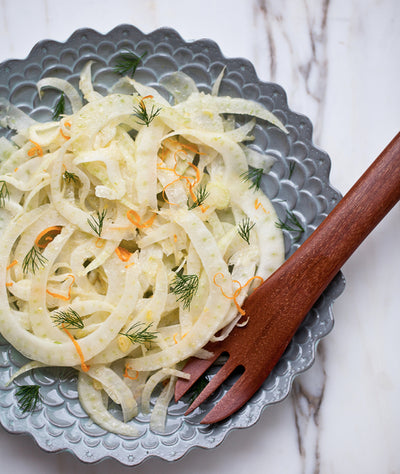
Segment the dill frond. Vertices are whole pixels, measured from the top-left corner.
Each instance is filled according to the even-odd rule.
[[[26,274],[30,272],[34,275],[39,268],[43,268],[48,260],[42,254],[34,245],[24,258],[22,265],[23,273]]]
[[[60,326],[64,328],[71,329],[71,328],[76,329],[84,329],[84,324],[80,315],[76,311],[71,308],[66,309],[68,310],[63,310],[55,311],[51,316],[55,325]]]
[[[298,234],[295,240],[296,243],[300,238],[301,234],[305,232],[305,230],[293,211],[286,210],[286,219],[287,220],[283,221],[279,218],[279,222],[275,223],[276,227],[280,229],[289,231],[290,232],[297,232]]]
[[[152,332],[148,329],[153,325],[150,322],[146,327],[146,323],[139,322],[134,324],[125,332],[120,332],[118,333],[128,338],[132,343],[137,343],[142,344],[153,341],[157,336],[157,332]],[[141,326],[145,326],[145,327],[141,329]]]
[[[240,175],[242,181],[248,181],[251,183],[249,186],[250,189],[258,190],[260,187],[261,179],[264,171],[263,168],[252,168],[245,172]]]
[[[129,50],[124,50],[118,57],[118,61],[114,68],[114,72],[118,74],[122,75],[130,73],[132,78],[142,59],[148,54],[146,50],[141,56],[137,56],[136,54]]]
[[[159,115],[161,108],[156,108],[153,104],[149,113],[144,102],[144,99],[141,99],[138,106],[134,108],[134,116],[135,116],[141,121],[137,122],[142,125],[146,125],[148,127],[151,122],[153,121],[155,117]]]
[[[171,286],[171,292],[177,296],[177,302],[182,301],[184,309],[188,309],[194,296],[197,291],[199,282],[199,277],[196,275],[185,275],[181,273],[176,273],[175,278]]]
[[[89,225],[99,238],[100,237],[103,229],[104,220],[106,216],[107,212],[104,208],[101,212],[97,211],[96,212],[96,217],[94,216],[89,216],[91,217],[87,219],[87,221]]]
[[[75,174],[66,170],[63,174],[63,178],[68,184],[72,182],[75,183],[79,181],[79,177]]]
[[[209,195],[209,193],[207,190],[207,186],[205,185],[200,185],[198,189],[197,189],[195,193],[196,199],[193,203],[189,208],[189,210],[191,210],[202,205]]]
[[[238,228],[238,233],[243,240],[247,242],[250,246],[250,240],[249,242],[251,228],[252,229],[255,225],[255,223],[251,222],[249,218],[247,217],[246,217],[239,223]]]
[[[52,118],[53,118],[53,120],[57,121],[61,118],[59,117],[64,114],[65,110],[65,97],[63,92],[55,105]]]
[[[296,164],[293,160],[291,163],[290,161],[289,168],[289,174],[288,179],[290,180],[294,171]]]
[[[202,375],[193,386],[190,391],[190,397],[188,402],[190,406],[193,402],[200,394],[208,384],[209,383],[209,379],[206,375]]]
[[[9,199],[9,191],[6,182],[2,180],[0,183],[1,187],[0,188],[0,208],[5,206],[5,200],[8,199]]]
[[[18,404],[23,413],[29,412],[33,412],[37,405],[40,400],[40,393],[39,395],[40,385],[22,385],[16,393],[16,395],[18,400]]]

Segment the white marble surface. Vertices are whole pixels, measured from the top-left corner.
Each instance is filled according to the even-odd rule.
[[[310,117],[315,126],[314,142],[330,154],[332,161],[331,181],[342,193],[346,192],[400,128],[400,2],[396,0],[121,0],[71,0],[64,2],[45,0],[0,0],[0,60],[25,57],[36,42],[45,38],[63,41],[78,27],[91,27],[104,33],[121,23],[132,23],[147,33],[160,26],[174,27],[187,40],[208,37],[217,41],[226,56],[242,56],[252,60],[261,79],[276,81],[286,89],[290,107]],[[309,371],[298,378],[292,394],[282,403],[268,409],[254,427],[232,433],[221,446],[211,451],[196,449],[175,464],[153,459],[132,470],[110,460],[97,465],[84,465],[68,454],[45,454],[28,437],[10,435],[0,428],[0,448],[1,472],[30,473],[121,473],[131,471],[142,473],[275,473],[295,474],[400,473],[400,409],[399,342],[399,268],[400,208],[398,204],[375,230],[344,267],[347,286],[334,308],[336,322],[333,332],[320,344],[316,363]]]

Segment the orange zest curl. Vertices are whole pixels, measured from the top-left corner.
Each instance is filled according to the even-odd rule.
[[[141,218],[139,214],[135,211],[131,209],[127,211],[127,217],[130,222],[136,227],[141,229],[150,227],[153,223],[156,216],[155,212],[152,217],[146,221],[142,223],[140,222]]]
[[[54,239],[56,235],[60,234],[61,230],[62,230],[62,226],[52,226],[45,229],[37,236],[35,240],[35,244],[38,248],[43,249]]]
[[[264,281],[262,277],[256,275],[251,278],[243,285],[237,280],[233,280],[233,282],[239,285],[237,289],[234,292],[232,296],[230,296],[226,295],[222,288],[220,284],[218,284],[216,280],[218,276],[222,276],[224,279],[224,275],[220,272],[214,275],[213,280],[214,284],[218,287],[219,287],[222,294],[222,295],[228,299],[233,300],[238,311],[242,316],[245,315],[245,311],[242,309],[237,300],[237,298],[242,290],[243,289],[247,286],[253,281],[257,279],[258,280],[260,280],[260,285]]]
[[[95,245],[98,248],[103,248],[105,244],[105,240],[100,238],[99,236],[96,240]]]
[[[89,366],[85,364],[84,356],[81,348],[79,344],[73,336],[65,326],[66,325],[62,324],[62,328],[66,333],[74,345],[77,352],[79,356],[81,363],[81,367],[82,371],[86,372],[89,370]]]
[[[72,278],[72,280],[69,287],[67,296],[57,293],[49,291],[51,290],[46,289],[46,292],[50,295],[56,298],[66,301],[70,300],[71,296],[72,286],[74,284],[75,280],[75,276],[71,274],[67,275],[67,278]]]
[[[6,270],[8,270],[17,264],[19,262],[16,260],[12,261],[6,268]]]
[[[139,375],[139,373],[136,369],[135,371],[136,373],[134,377],[130,376],[128,372],[130,370],[134,370],[127,364],[126,364],[124,373],[124,377],[129,379],[134,380],[138,379]]]
[[[132,254],[128,250],[120,246],[115,249],[115,252],[120,260],[123,262],[128,262]]]
[[[6,285],[6,287],[11,287],[13,284],[13,282],[8,282],[4,285]]]
[[[43,150],[41,146],[37,143],[32,140],[28,140],[35,145],[28,151],[28,155],[29,157],[33,157],[36,154],[41,157],[43,156]]]
[[[268,213],[264,207],[258,199],[258,197],[255,201],[254,206],[257,211],[260,207],[264,212],[264,213],[268,214]]]

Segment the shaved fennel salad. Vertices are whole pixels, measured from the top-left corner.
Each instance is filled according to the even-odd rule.
[[[180,72],[168,75],[161,83],[174,99],[173,106],[155,90],[126,76],[121,78],[104,97],[92,85],[91,66],[90,62],[82,70],[78,91],[63,79],[45,78],[38,82],[39,95],[49,88],[58,89],[71,109],[71,114],[58,113],[52,122],[38,123],[4,99],[0,99],[0,125],[16,131],[11,139],[0,138],[0,228],[2,245],[0,251],[0,334],[31,361],[11,376],[10,383],[29,370],[47,366],[72,367],[78,371],[78,393],[81,404],[92,420],[107,431],[133,437],[139,434],[131,421],[139,412],[151,412],[150,427],[162,432],[177,377],[189,377],[181,370],[185,360],[192,356],[207,358],[211,354],[203,348],[208,342],[225,338],[244,315],[241,305],[246,297],[284,261],[283,232],[275,225],[277,217],[269,200],[259,188],[260,175],[270,169],[273,159],[247,146],[257,119],[267,121],[287,133],[283,124],[262,105],[249,100],[218,96],[221,73],[209,94],[199,92],[193,80]],[[109,412],[109,400],[121,406],[122,417],[118,418]],[[241,126],[235,125],[236,113],[249,119]]]

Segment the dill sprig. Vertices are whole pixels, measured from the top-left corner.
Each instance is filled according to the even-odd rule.
[[[148,329],[153,325],[150,322],[146,327],[146,324],[142,322],[134,323],[126,332],[120,332],[118,333],[126,337],[133,343],[137,343],[142,344],[150,342],[156,338],[157,338],[157,332],[152,332]],[[140,327],[144,326],[144,328]]]
[[[188,309],[194,296],[197,291],[199,282],[199,278],[196,274],[189,275],[185,275],[180,272],[177,273],[173,282],[171,286],[171,292],[177,296],[177,302],[182,301],[184,309]]]
[[[0,207],[4,207],[5,205],[5,200],[8,199],[9,199],[9,192],[6,181],[1,180],[3,181],[0,181],[1,186],[0,189]]]
[[[200,185],[198,189],[196,190],[195,195],[196,199],[193,203],[189,208],[189,210],[191,210],[202,205],[209,195],[209,193],[207,190],[207,186],[205,185]]]
[[[255,226],[255,223],[251,222],[249,218],[247,217],[246,217],[239,223],[238,228],[238,233],[243,240],[247,242],[250,246],[250,240],[249,242],[250,237],[250,233],[251,229]]]
[[[60,310],[56,311],[52,314],[52,318],[55,325],[60,326],[67,329],[73,328],[74,329],[83,329],[84,325],[83,321],[80,315],[76,311],[71,308],[66,309],[68,310]]]
[[[18,404],[23,413],[29,412],[33,412],[37,405],[40,400],[40,393],[39,395],[40,385],[22,385],[16,393],[18,400]]]
[[[208,377],[206,375],[202,375],[193,386],[190,391],[190,398],[188,402],[190,406],[196,398],[197,398],[207,385],[208,385],[209,381]]]
[[[153,104],[149,113],[144,102],[144,99],[141,99],[138,106],[134,108],[134,116],[135,116],[140,120],[139,124],[145,125],[148,127],[150,123],[154,120],[155,117],[159,115],[161,108],[156,108]]]
[[[141,56],[137,56],[136,54],[129,50],[124,50],[118,57],[118,63],[114,67],[114,72],[118,74],[122,75],[130,73],[132,78],[141,60],[148,54],[146,50]]]
[[[96,212],[96,217],[94,216],[89,216],[91,217],[87,219],[87,221],[89,225],[96,234],[100,237],[103,229],[104,220],[106,216],[107,212],[104,208],[101,212],[97,211]]]
[[[285,230],[292,232],[297,232],[298,234],[295,240],[296,243],[300,238],[301,234],[305,232],[305,230],[293,211],[286,210],[286,219],[287,220],[283,221],[279,218],[279,222],[275,223],[276,227],[280,229]]]
[[[42,254],[34,245],[27,254],[24,259],[22,265],[23,273],[26,274],[30,272],[34,274],[39,268],[43,268],[48,260]]]
[[[289,168],[289,174],[288,179],[291,179],[293,173],[296,165],[296,163],[292,161],[291,163],[290,161]]]
[[[258,190],[260,187],[261,179],[264,172],[263,168],[252,168],[245,172],[240,175],[242,181],[248,181],[251,183],[249,187],[251,189]]]
[[[72,182],[75,183],[79,181],[79,177],[75,174],[66,170],[63,174],[63,178],[68,184]]]
[[[52,118],[53,118],[53,120],[57,121],[61,118],[59,117],[64,114],[65,108],[65,97],[63,92],[55,105]]]

